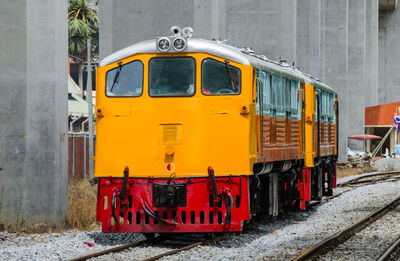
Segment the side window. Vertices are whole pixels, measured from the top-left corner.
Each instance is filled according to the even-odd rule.
[[[300,103],[298,99],[299,92],[300,86],[300,82],[275,75],[265,72],[261,71],[257,71],[257,77],[259,81],[257,83],[257,96],[260,96],[259,88],[259,84],[262,84],[263,92],[263,101],[262,105],[263,109],[263,114],[268,116],[273,115],[281,117],[289,117],[295,119],[299,119],[300,115]],[[256,108],[258,114],[259,112],[259,104],[260,102],[258,97]]]
[[[330,123],[333,124],[335,123],[335,111],[334,109],[335,97],[334,93],[329,93],[330,101]]]
[[[256,114],[260,114],[261,102],[263,105],[263,100],[264,98],[262,93],[260,96],[261,89],[264,89],[263,76],[265,73],[259,70],[257,70],[256,75],[257,79],[256,86],[256,98],[257,96],[256,103]]]
[[[138,97],[142,95],[143,91],[143,63],[137,60],[135,61],[121,65],[108,71],[106,74],[106,89],[105,89],[107,97]]]
[[[290,106],[292,114],[292,118],[300,119],[300,106],[299,97],[300,93],[299,92],[300,86],[300,82],[294,81],[292,79],[291,84],[291,106]]]
[[[290,81],[289,79],[285,79],[286,83],[285,81],[284,97],[285,101],[284,107],[285,111],[290,112],[291,112],[291,90]]]
[[[260,104],[262,101],[263,114],[268,116],[270,112],[271,104],[271,75],[268,73],[258,70],[257,73],[257,79],[258,77],[257,86],[257,99],[256,110],[257,114],[259,114],[259,110]],[[260,86],[262,89],[262,93],[260,93]]]
[[[281,82],[281,78],[280,76],[272,75],[272,104],[274,108],[278,108],[276,107],[280,106],[280,101],[281,95],[280,96],[281,87],[280,89]]]
[[[294,111],[294,114],[297,110],[297,106],[298,104],[297,95],[298,90],[297,87],[297,82],[292,80],[291,83],[291,100],[290,107],[293,113]]]
[[[267,73],[266,72],[264,80],[265,82],[266,88],[264,88],[264,92],[265,102],[266,106],[264,108],[268,110],[268,113],[271,107],[272,103],[272,78],[271,74]]]
[[[324,90],[320,90],[319,100],[320,102],[320,119],[323,123],[324,122],[334,123],[335,119],[334,104],[334,94],[326,91]],[[317,120],[317,116],[316,114],[316,118]],[[316,106],[316,109],[317,111],[317,107]],[[317,100],[317,95],[316,98]],[[317,106],[317,102],[316,105]]]
[[[236,95],[240,94],[241,90],[241,72],[239,68],[230,65],[210,58],[205,58],[202,63],[202,93],[206,95]]]
[[[282,77],[278,77],[278,81],[277,94],[278,100],[277,104],[278,106],[278,110],[280,110],[281,112],[283,105],[284,107],[283,91],[284,93],[284,79]]]
[[[315,88],[315,109],[314,120],[317,121],[319,117],[321,121],[322,120],[321,116],[322,110],[322,91],[316,87]],[[318,108],[319,106],[319,110]]]

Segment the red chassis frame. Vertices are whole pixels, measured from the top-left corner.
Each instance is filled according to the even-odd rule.
[[[121,201],[121,194],[123,178],[104,177],[98,179],[97,212],[97,221],[102,222],[102,232],[109,232],[165,233],[176,232],[209,232],[242,231],[243,223],[251,218],[249,199],[249,176],[215,176],[218,194],[220,199],[215,200],[213,196],[213,187],[211,177],[172,178],[128,178],[126,187],[125,200]],[[154,207],[153,196],[153,184],[158,183],[186,184],[186,206],[174,207]],[[149,210],[166,221],[159,221],[145,213],[144,206]],[[228,203],[228,198],[233,199],[232,204]],[[230,216],[228,214],[231,208]]]

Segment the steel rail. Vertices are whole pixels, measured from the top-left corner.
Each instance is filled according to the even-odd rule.
[[[362,179],[378,176],[391,175],[396,174],[400,174],[400,171],[391,171],[387,172],[375,172],[353,178],[345,182],[336,185],[339,187],[345,186],[352,183],[360,181]]]
[[[400,236],[396,241],[389,246],[385,251],[377,260],[377,261],[381,261],[390,260],[392,254],[396,252],[400,247]]]
[[[226,239],[231,234],[224,234],[224,235],[211,239],[195,243],[185,246],[181,248],[176,249],[162,253],[158,255],[141,260],[143,261],[153,261],[163,257],[171,255],[190,249],[198,246],[217,242]]]
[[[346,184],[345,186],[354,187],[359,187],[365,185],[380,183],[385,182],[396,181],[400,180],[400,176],[396,177],[390,176],[388,177],[382,177],[377,179],[371,180],[363,180],[351,182]]]
[[[400,196],[399,196],[376,211],[370,214],[365,218],[345,229],[322,241],[311,247],[292,260],[297,261],[309,259],[313,256],[334,245],[342,243],[356,233],[364,228],[368,225],[374,222],[400,204]]]
[[[130,243],[116,247],[97,252],[87,255],[68,260],[71,261],[79,261],[86,260],[91,258],[96,257],[107,254],[112,253],[119,252],[126,249],[133,247],[134,247],[148,243],[155,242],[153,241],[159,239],[157,238],[153,239],[146,239]]]

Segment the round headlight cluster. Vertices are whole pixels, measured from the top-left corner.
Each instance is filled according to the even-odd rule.
[[[182,37],[179,37],[175,38],[173,42],[173,46],[176,51],[181,51],[185,49],[186,45],[186,40]]]
[[[158,49],[162,52],[166,52],[170,49],[171,45],[171,41],[166,37],[163,37],[158,39],[157,44]]]

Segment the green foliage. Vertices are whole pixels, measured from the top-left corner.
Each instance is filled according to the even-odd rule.
[[[87,3],[83,0],[68,0],[69,5],[68,8],[68,23],[69,45],[69,53],[80,57],[85,58],[86,56],[86,43],[87,39],[91,39],[91,44],[96,50],[94,55],[97,55],[98,51],[98,40],[99,20],[97,12]]]

